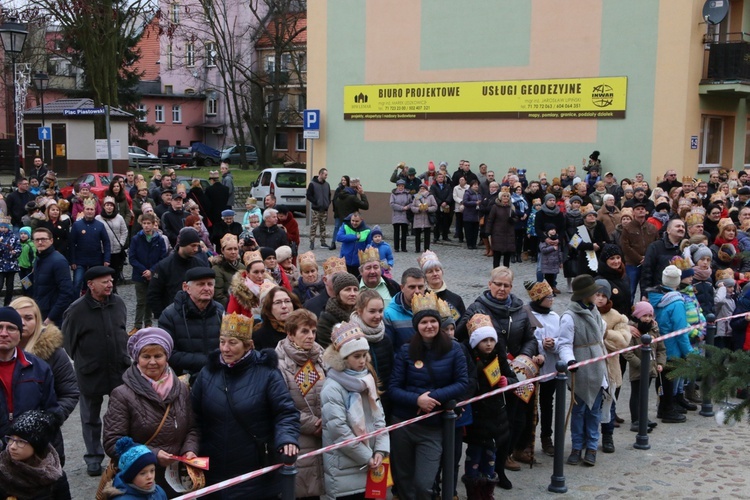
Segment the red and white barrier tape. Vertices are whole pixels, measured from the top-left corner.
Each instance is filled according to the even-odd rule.
[[[430,413],[418,416],[369,433],[318,449],[298,456],[296,460],[306,459],[376,437],[392,431],[435,416],[443,412],[445,410],[438,410]],[[281,468],[283,464],[276,464],[264,468],[237,476],[178,497],[174,500],[189,500],[197,498],[237,485]],[[544,381],[555,377],[558,373],[550,373],[518,382],[474,397],[460,402],[455,406],[459,407],[534,383]],[[567,366],[568,370],[577,368],[598,362],[631,351],[642,348],[640,343],[602,356],[578,362]],[[655,338],[652,343],[663,341],[686,333],[697,328],[701,328],[709,323],[702,322]],[[747,312],[723,318],[717,319],[716,322],[727,321],[737,317],[745,316]]]

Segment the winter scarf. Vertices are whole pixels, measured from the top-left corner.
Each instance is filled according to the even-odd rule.
[[[171,368],[168,365],[163,375],[159,380],[154,380],[145,375],[138,366],[139,373],[146,379],[157,394],[164,400],[167,398],[171,391],[174,383],[174,378],[175,376]]]
[[[655,211],[652,215],[653,218],[659,221],[662,225],[666,224],[669,220],[669,213]]]
[[[325,311],[332,315],[338,322],[343,322],[348,321],[352,313],[352,308],[345,309],[337,299],[331,296],[326,303]]]
[[[371,327],[365,324],[356,311],[353,311],[349,317],[349,321],[355,323],[361,329],[369,343],[376,343],[380,341],[384,338],[385,330],[384,324],[382,320],[377,327]]]
[[[281,286],[282,283],[281,268],[278,264],[275,268],[271,269],[266,268],[266,272],[270,274],[271,275],[273,280],[277,285]]]
[[[556,206],[552,209],[548,207],[546,203],[545,202],[542,206],[541,210],[546,214],[550,216],[555,216],[559,214],[560,214],[560,210],[559,206],[555,205]]]
[[[374,379],[367,369],[359,372],[349,369],[347,369],[342,372],[332,369],[327,373],[328,377],[337,382],[349,392],[349,400],[347,403],[347,423],[357,437],[367,433],[364,404],[365,399],[368,403],[370,412],[373,421],[383,418],[382,411],[377,402],[379,398]]]
[[[546,315],[550,313],[551,312],[551,308],[542,307],[541,302],[536,301],[532,301],[531,303],[530,301],[530,308],[535,312]]]
[[[718,236],[715,240],[715,245],[720,248],[723,244],[729,244],[733,245],[738,253],[741,252],[737,238],[732,239],[734,240],[729,240],[719,237]]]
[[[584,220],[584,226],[589,230],[589,234],[590,233],[595,229],[597,221],[595,220],[591,222]]]
[[[694,280],[702,281],[706,281],[710,278],[711,274],[711,269],[704,269],[697,267],[699,266],[695,266],[693,267],[694,273]]]
[[[107,215],[106,210],[102,209],[101,213],[100,214],[102,218],[107,219],[112,219],[116,217],[118,215],[116,205],[115,208],[112,212],[112,213]]]
[[[20,462],[12,459],[9,452],[5,449],[0,455],[0,483],[6,495],[20,498],[34,498],[41,493],[40,489],[53,485],[62,475],[62,468],[58,454],[51,445],[48,445],[46,456],[42,459],[36,455],[25,462]]]

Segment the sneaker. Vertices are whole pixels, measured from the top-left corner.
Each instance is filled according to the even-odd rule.
[[[581,462],[581,450],[579,450],[573,449],[567,460],[567,464],[572,465],[579,465]]]
[[[595,466],[596,462],[596,450],[588,449],[587,449],[584,456],[583,461],[584,464],[590,466]]]

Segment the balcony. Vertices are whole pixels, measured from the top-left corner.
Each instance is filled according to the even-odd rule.
[[[287,71],[280,71],[277,77],[274,71],[270,70],[266,74],[268,85],[274,85],[276,82],[280,85],[287,85],[290,80],[290,73]]]
[[[727,33],[722,35],[720,39],[715,36],[705,36],[704,41],[706,48],[704,59],[704,74],[699,86],[699,93],[703,95],[715,95],[734,96],[740,98],[750,96],[750,35],[743,33]]]

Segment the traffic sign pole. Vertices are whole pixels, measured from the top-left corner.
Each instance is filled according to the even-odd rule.
[[[107,145],[107,151],[108,169],[109,179],[112,180],[113,178],[113,168],[111,146],[110,120],[110,106],[106,104],[105,111],[105,122]]]
[[[309,145],[310,149],[309,162],[309,167],[306,166],[308,181],[308,183],[312,181],[314,173],[313,164],[313,156],[314,140],[319,138],[320,120],[320,110],[311,109],[303,111],[303,138],[305,141],[310,140]],[[308,227],[311,225],[312,221],[311,213],[312,209],[311,203],[308,200],[307,207],[307,223]]]

